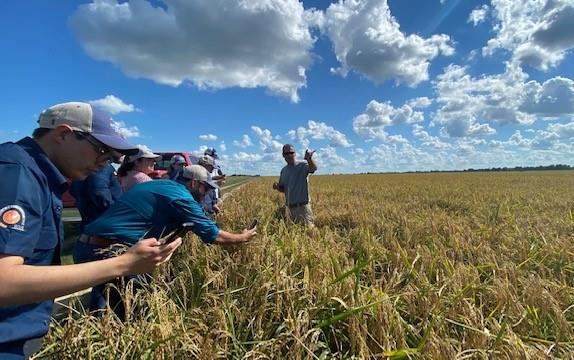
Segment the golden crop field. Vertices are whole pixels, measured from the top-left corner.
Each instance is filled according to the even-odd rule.
[[[160,270],[150,292],[142,292],[128,298],[129,318],[124,325],[111,316],[98,320],[74,311],[67,319],[53,325],[41,356],[68,359],[332,359],[412,358],[417,359],[535,359],[574,358],[574,172],[461,173],[310,176],[310,186],[317,227],[313,232],[286,223],[279,214],[283,196],[270,188],[275,178],[263,177],[246,184],[226,200],[220,223],[224,229],[239,231],[254,217],[259,218],[258,235],[249,245],[227,248],[203,245],[193,234],[170,264]]]

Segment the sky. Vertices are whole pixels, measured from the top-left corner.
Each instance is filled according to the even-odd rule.
[[[66,101],[87,101],[110,112],[120,131],[134,144],[144,144],[156,151],[190,151],[201,155],[206,147],[215,148],[220,156],[219,163],[227,174],[277,175],[285,163],[281,155],[282,144],[293,143],[300,161],[306,149],[314,150],[319,174],[442,170],[563,164],[574,165],[574,0],[343,0],[336,2],[321,0],[134,0],[54,1],[1,1],[0,39],[3,46],[0,61],[0,142],[15,141],[32,133],[41,110]]]

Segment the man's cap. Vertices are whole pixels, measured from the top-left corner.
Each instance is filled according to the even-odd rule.
[[[151,149],[144,145],[136,145],[138,150],[138,152],[134,155],[129,156],[127,160],[129,162],[133,162],[141,158],[158,159],[156,158],[162,157],[161,156],[152,152]]]
[[[204,155],[200,157],[198,161],[198,164],[204,166],[210,166],[215,167],[215,163],[214,158],[208,155]]]
[[[189,180],[195,180],[203,183],[215,189],[219,188],[217,184],[213,181],[211,179],[207,170],[203,166],[199,165],[189,165],[184,167],[180,177]]]
[[[210,156],[215,159],[218,159],[218,155],[215,149],[216,148],[208,148],[204,151],[204,155],[206,155]]]
[[[89,134],[105,145],[119,152],[127,155],[131,155],[137,152],[137,148],[132,144],[128,143],[126,139],[117,131],[117,127],[112,122],[110,115],[100,109],[94,107],[90,104],[81,102],[69,102],[55,105],[43,111],[40,115],[38,120],[39,128],[45,128],[52,129],[64,124],[70,126],[73,130]]]
[[[176,154],[177,155],[173,155],[170,161],[173,164],[184,164],[186,163],[185,159],[182,155]]]

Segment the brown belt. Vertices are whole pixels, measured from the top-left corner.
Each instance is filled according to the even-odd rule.
[[[288,207],[291,208],[299,207],[304,206],[308,204],[308,202],[301,202],[299,203],[289,204]]]
[[[98,236],[92,235],[82,234],[79,239],[79,241],[90,245],[93,245],[101,247],[108,247],[117,242]]]

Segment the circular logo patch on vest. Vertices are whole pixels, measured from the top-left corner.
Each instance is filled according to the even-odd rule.
[[[11,228],[16,230],[23,231],[25,223],[25,215],[24,211],[21,206],[15,205],[9,205],[0,209],[0,228]]]

